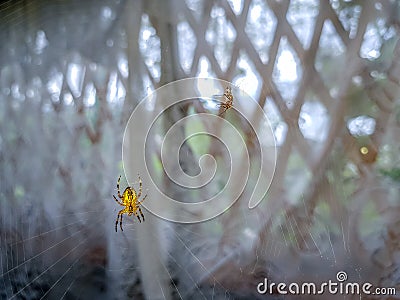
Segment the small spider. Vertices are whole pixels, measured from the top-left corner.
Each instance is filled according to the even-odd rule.
[[[121,231],[123,231],[122,226],[122,218],[123,214],[128,214],[130,217],[133,213],[138,219],[141,223],[140,215],[139,217],[138,211],[139,211],[144,223],[145,219],[140,206],[145,199],[146,199],[147,195],[146,194],[140,202],[139,199],[142,193],[142,181],[139,175],[139,192],[137,195],[134,188],[127,186],[122,195],[120,194],[120,190],[119,186],[121,177],[120,175],[117,182],[118,197],[123,201],[121,202],[113,195],[116,202],[120,205],[126,207],[119,211],[115,225],[115,229],[117,233],[117,224],[120,217],[120,225]]]
[[[233,97],[231,87],[226,87],[224,94],[222,96],[226,98],[226,102],[225,102],[218,104],[218,108],[219,107],[221,111],[218,115],[218,116],[222,116],[227,110],[233,107]]]

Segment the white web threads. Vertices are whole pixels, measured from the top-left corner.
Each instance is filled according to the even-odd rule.
[[[190,100],[195,107],[195,101],[205,101],[212,100],[217,87],[224,89],[229,83],[216,79],[190,78],[165,85],[146,98],[136,107],[129,120],[125,131],[123,145],[123,158],[124,168],[128,181],[132,181],[140,173],[149,190],[149,199],[142,205],[154,214],[164,219],[184,223],[194,223],[210,219],[222,213],[232,205],[240,196],[249,179],[251,157],[249,155],[247,142],[240,127],[224,118],[220,118],[213,112],[187,116],[178,121],[169,128],[164,128],[167,133],[163,136],[155,133],[158,121],[166,115],[166,110],[176,105],[180,105],[185,101]],[[249,123],[258,142],[261,165],[254,179],[256,183],[251,195],[248,200],[248,208],[255,208],[265,196],[271,182],[275,169],[276,153],[274,136],[268,120],[261,107],[252,99],[248,95],[233,87],[234,105],[232,110],[243,118]],[[190,176],[181,169],[179,162],[179,149],[187,140],[196,135],[205,135],[218,140],[227,150],[230,166],[229,173],[223,176],[226,180],[226,184],[214,195],[210,197],[198,197],[200,201],[195,203],[189,200],[191,191],[204,187],[216,179],[217,158],[205,152],[197,161],[200,172],[194,176]],[[154,159],[160,159],[162,171],[172,183],[187,190],[186,200],[181,202],[166,193],[154,177]],[[183,137],[182,132],[196,119],[206,126],[187,137]],[[155,102],[153,113],[149,113],[147,102]]]
[[[211,219],[221,214],[228,209],[238,200],[253,174],[250,185],[255,187],[246,200],[249,208],[255,207],[264,197],[268,189],[274,173],[276,157],[275,141],[269,122],[258,103],[229,83],[215,79],[192,78],[171,83],[158,89],[137,105],[129,120],[125,130],[123,144],[123,161],[125,174],[128,182],[135,182],[138,172],[143,179],[143,186],[148,196],[143,206],[152,213],[140,227],[140,241],[137,245],[142,268],[141,277],[144,281],[154,275],[157,269],[160,283],[156,290],[144,287],[147,296],[157,297],[163,294],[168,288],[165,283],[171,276],[166,272],[167,258],[161,258],[161,253],[157,254],[157,249],[166,248],[162,243],[163,235],[157,228],[158,219],[153,214],[165,220],[181,223],[196,223]],[[214,95],[222,94],[227,86],[231,87],[234,98],[233,107],[226,112],[222,118],[218,116],[217,102],[225,99],[215,99]],[[246,131],[250,128],[255,139],[253,141],[260,149],[258,154],[248,144],[249,137]],[[251,165],[256,153],[257,171]],[[192,143],[194,138],[203,138],[200,142]],[[195,275],[192,280],[195,286],[198,279]],[[191,108],[179,111],[186,104]],[[246,129],[242,127],[243,123],[248,124]],[[199,270],[208,273],[202,266]],[[195,114],[190,111],[202,112]]]

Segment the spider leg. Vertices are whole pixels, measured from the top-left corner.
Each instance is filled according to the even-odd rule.
[[[121,194],[120,193],[120,184],[121,174],[118,179],[117,184],[118,197],[122,199],[123,198]]]
[[[137,212],[135,212],[135,214],[137,217],[140,223],[141,223],[141,220]]]
[[[222,116],[227,110],[227,108],[224,108],[218,115],[218,116]]]
[[[224,94],[225,98],[226,98],[228,103],[232,103],[233,101],[233,96],[230,94]]]
[[[144,223],[145,219],[142,211],[140,207],[138,207],[138,209],[140,213]]]
[[[117,217],[117,219],[115,225],[115,229],[117,233],[117,228],[119,217],[120,219],[120,226],[122,231],[123,231],[122,226],[122,216],[124,212],[124,209],[123,209],[119,211]]]
[[[120,221],[120,227],[121,231],[123,231],[122,224],[122,220],[123,214],[121,214]]]
[[[118,213],[117,218],[115,225],[115,230],[117,233],[117,226],[120,214],[119,215]]]
[[[212,97],[216,97],[220,98],[224,97],[224,94],[219,94],[217,95],[212,95]]]
[[[140,197],[142,193],[142,181],[139,174],[138,173],[139,185],[139,191],[137,197],[137,198],[141,198]]]
[[[124,206],[121,202],[120,203],[114,195],[113,196],[115,200],[119,205]]]
[[[226,110],[230,108],[232,106],[230,106],[228,101],[226,102],[221,103],[220,108],[222,108]]]
[[[147,195],[147,193],[142,200],[141,202],[140,200],[137,204],[138,207],[142,202],[144,202],[145,198],[146,200]]]

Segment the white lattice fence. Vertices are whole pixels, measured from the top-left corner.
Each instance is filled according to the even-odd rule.
[[[389,2],[370,2],[339,9],[339,3],[282,1],[244,1],[242,7],[235,12],[228,2],[215,3],[207,2],[193,10],[182,7],[183,20],[189,25],[193,36],[189,43],[195,43],[191,68],[186,67],[186,76],[199,75],[203,59],[208,61],[209,73],[229,81],[235,81],[241,67],[239,60],[245,58],[258,80],[256,96],[260,105],[273,110],[287,130],[285,137],[280,141],[277,167],[269,199],[273,204],[269,212],[262,212],[262,225],[257,229],[259,240],[253,246],[253,254],[245,264],[235,263],[237,252],[223,252],[215,256],[210,265],[211,275],[206,276],[232,287],[243,287],[243,273],[247,272],[249,285],[259,276],[253,272],[260,267],[262,274],[270,271],[262,261],[267,257],[276,255],[276,249],[269,248],[277,234],[293,233],[295,237],[290,243],[300,254],[290,261],[295,265],[303,264],[302,253],[314,252],[324,256],[315,239],[315,229],[322,225],[315,220],[315,210],[322,203],[328,203],[332,216],[331,222],[339,227],[340,232],[336,234],[327,231],[324,240],[330,244],[334,264],[339,268],[348,259],[353,260],[353,266],[368,265],[371,253],[367,250],[366,241],[362,241],[359,214],[363,210],[358,191],[368,189],[371,185],[378,186],[376,160],[383,136],[390,131],[388,109],[394,108],[398,94],[398,44],[397,40],[398,28],[395,21],[386,13],[395,7]],[[368,140],[356,141],[357,134],[350,135],[348,125],[350,119],[363,114],[362,101],[376,103],[372,116],[376,121],[375,131]],[[350,204],[339,201],[340,194],[331,186],[339,183],[328,176],[331,171],[336,176],[341,176],[340,167],[335,165],[339,153],[344,153],[336,163],[355,166],[358,179],[354,182],[355,190],[350,199]],[[301,126],[305,106],[311,102],[322,107],[321,114],[328,116],[329,124],[312,137]],[[303,5],[312,11],[313,26],[308,35],[308,46],[305,36],[297,36],[298,26],[288,12]],[[297,78],[290,84],[286,86],[280,81],[278,64],[285,50],[290,52],[296,63]],[[377,64],[370,62],[376,59],[368,38],[374,25],[382,32],[381,54],[390,53],[388,58]],[[232,226],[237,223],[238,206],[228,212],[227,220],[222,222],[226,229],[219,241],[219,245],[230,242],[235,250]],[[264,27],[260,26],[256,34],[249,29],[254,17],[253,9],[262,7],[262,13],[274,19],[276,23],[267,19]],[[287,184],[293,177],[304,184],[293,197],[293,184]],[[302,160],[302,170],[291,168],[289,160],[294,158]],[[272,35],[261,47],[258,39],[265,31]],[[362,99],[352,99],[353,92],[365,89]],[[383,199],[371,197],[364,201],[364,205],[372,200],[378,207]],[[277,263],[288,258],[290,251],[283,254],[276,259]],[[373,275],[374,265],[365,277],[376,280]],[[177,65],[178,79],[185,72]],[[227,50],[222,55],[219,49],[222,43]],[[390,78],[383,85],[378,78]],[[283,219],[273,220],[276,215],[283,215]],[[301,275],[295,272],[290,275],[296,278]],[[332,236],[342,241],[330,241]],[[385,39],[392,40],[385,46]],[[160,14],[154,13],[156,20]],[[358,113],[356,105],[361,107]]]
[[[254,292],[254,283],[265,275],[296,279],[305,274],[332,274],[332,270],[294,270],[289,266],[315,265],[324,261],[321,256],[338,267],[344,267],[349,260],[353,269],[369,264],[372,251],[363,239],[360,212],[365,205],[372,202],[379,210],[389,237],[375,247],[381,262],[370,267],[362,276],[377,283],[386,278],[390,284],[400,284],[394,275],[396,251],[400,235],[396,229],[397,204],[391,202],[397,195],[368,193],[370,187],[385,187],[378,169],[386,164],[378,159],[398,147],[398,101],[400,72],[398,39],[399,33],[398,4],[394,1],[245,1],[154,1],[98,2],[81,6],[62,2],[20,5],[22,9],[0,7],[3,14],[2,38],[9,40],[10,49],[2,48],[0,130],[1,194],[3,241],[20,232],[19,241],[63,225],[63,234],[67,235],[107,219],[97,243],[106,249],[111,268],[120,268],[115,277],[125,274],[119,252],[113,230],[114,216],[111,195],[116,177],[123,129],[135,104],[151,91],[164,84],[184,77],[211,76],[232,82],[254,97],[271,119],[278,145],[278,161],[273,183],[268,196],[268,211],[264,205],[244,215],[241,201],[209,226],[189,226],[191,233],[199,234],[210,249],[217,249],[206,259],[199,254],[202,265],[187,251],[193,238],[185,235],[185,228],[177,226],[173,229],[185,238],[180,248],[185,254],[167,252],[164,263],[175,261],[175,268],[185,269],[184,263],[191,262],[199,275],[186,284],[176,286],[188,294],[199,291],[198,285],[216,284],[230,290]],[[369,116],[375,124],[371,132],[362,138],[349,124],[359,116]],[[137,267],[134,232],[122,257]],[[43,218],[34,226],[22,221],[31,211]],[[27,256],[33,256],[48,247],[28,244]],[[212,226],[224,228],[210,240],[207,236]],[[151,238],[168,240],[171,234],[150,233]],[[77,241],[71,240],[62,251],[70,251]],[[350,192],[340,187],[347,180],[351,181]],[[256,144],[255,137],[248,132],[248,145]],[[6,298],[16,293],[5,288]],[[328,217],[320,212],[328,206]],[[305,253],[318,254],[310,259]],[[394,216],[387,216],[388,206]],[[78,216],[92,213],[91,218]],[[48,234],[44,239],[53,244]],[[58,256],[56,247],[52,256]],[[382,266],[391,266],[386,272]]]

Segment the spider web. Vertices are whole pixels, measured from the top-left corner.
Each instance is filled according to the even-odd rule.
[[[187,76],[214,76],[230,80],[258,100],[272,121],[280,155],[276,179],[279,184],[256,210],[249,210],[245,205],[246,193],[236,206],[217,218],[200,224],[185,225],[156,220],[145,210],[146,225],[124,216],[124,232],[115,233],[114,226],[118,210],[112,197],[118,175],[123,171],[114,165],[119,161],[123,127],[135,103],[161,83],[160,57],[168,52],[161,48],[160,25],[155,22],[170,21],[162,9],[141,6],[140,1],[132,1],[129,19],[123,16],[126,2],[71,3],[39,1],[21,6],[21,2],[0,4],[1,23],[0,38],[10,44],[10,49],[2,48],[0,78],[0,293],[2,299],[60,299],[83,298],[107,299],[144,298],[145,284],[169,290],[173,299],[230,299],[257,298],[256,284],[266,277],[277,281],[294,282],[334,279],[337,270],[346,270],[352,280],[372,281],[375,285],[399,287],[400,277],[396,261],[400,236],[398,222],[398,188],[394,186],[398,169],[398,97],[398,65],[396,37],[399,28],[390,25],[390,2],[372,1],[362,7],[356,3],[332,1],[324,6],[313,1],[266,2],[253,0],[221,3],[187,1],[182,10],[185,21],[178,24],[182,37],[180,59]],[[370,155],[360,157],[358,140],[346,135],[346,125],[340,126],[344,115],[357,123],[357,134],[363,137]],[[152,261],[159,262],[160,273],[166,274],[166,283],[155,279],[144,284],[141,275],[151,271]],[[137,246],[148,241],[160,242],[159,252],[142,253]],[[374,148],[382,152],[381,173],[374,167]],[[375,121],[375,129],[359,121],[358,115],[371,115]],[[127,35],[139,39],[140,43],[132,49]],[[270,201],[277,203],[272,217],[266,206]],[[371,103],[372,110],[365,109],[358,98]],[[146,231],[147,222],[157,224],[154,230]],[[346,52],[355,60],[345,61]],[[137,52],[144,56],[135,62]],[[322,150],[321,161],[314,160]],[[256,24],[269,28],[260,31]],[[346,94],[351,94],[355,102],[349,100]],[[141,263],[140,257],[145,257],[147,264]],[[349,108],[340,103],[351,103]]]

